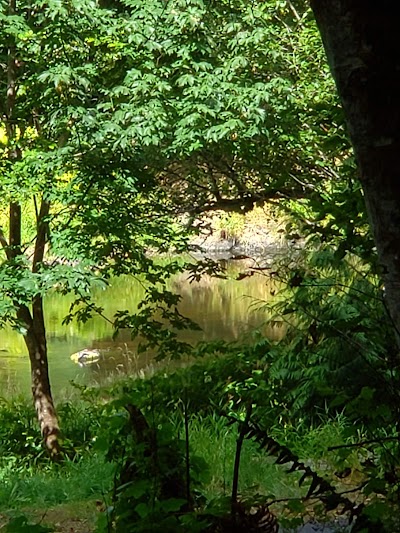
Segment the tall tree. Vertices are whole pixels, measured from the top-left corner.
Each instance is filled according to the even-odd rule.
[[[243,0],[215,2],[204,0],[132,2],[122,0],[107,3],[114,6],[114,16],[122,22],[113,37],[118,44],[118,67],[124,74],[112,89],[113,106],[103,107],[103,113],[113,117],[113,123],[120,126],[116,144],[121,150],[132,142],[141,142],[147,170],[160,179],[172,200],[185,212],[195,214],[214,209],[251,209],[256,201],[304,196],[310,189],[307,183],[328,182],[333,178],[337,143],[332,150],[332,142],[341,137],[340,143],[343,149],[342,116],[322,50],[317,48],[318,32],[307,2],[283,3],[276,0],[249,3]],[[330,147],[320,131],[330,132]]]
[[[342,137],[342,120],[329,72],[315,46],[318,35],[305,0],[283,4],[280,0],[251,3],[241,0],[217,2],[198,0],[107,1],[81,0],[53,1],[0,0],[0,68],[6,75],[0,79],[0,163],[2,200],[10,206],[8,223],[4,221],[0,236],[3,252],[0,268],[0,320],[17,328],[23,334],[31,356],[33,380],[42,380],[34,386],[35,401],[47,447],[56,454],[58,447],[46,436],[59,433],[54,409],[41,404],[44,390],[49,406],[53,406],[48,378],[42,298],[49,289],[76,294],[69,318],[75,315],[84,320],[99,309],[90,299],[90,281],[124,273],[143,274],[154,286],[137,318],[122,309],[114,323],[131,327],[136,332],[147,331],[152,309],[164,304],[162,316],[178,326],[181,319],[176,310],[177,297],[165,299],[158,283],[173,272],[175,267],[160,269],[146,255],[146,249],[182,248],[183,232],[171,215],[184,212],[194,215],[202,211],[219,208],[248,209],[258,200],[301,196],[318,187],[321,194],[336,176],[333,170],[348,148]],[[154,341],[171,339],[169,333],[153,322]],[[339,139],[332,149],[320,134],[329,130],[332,139]],[[32,216],[37,219],[33,228],[28,226]],[[167,306],[175,308],[172,314],[165,312]],[[169,343],[170,353],[177,345]]]
[[[397,2],[389,0],[377,3],[372,0],[310,0],[320,30],[327,57],[342,101],[358,165],[360,179],[380,262],[388,310],[400,341],[400,194],[398,156],[400,148],[400,46],[398,36],[399,18],[397,14]]]
[[[59,455],[59,425],[52,397],[48,369],[46,338],[44,320],[42,294],[34,294],[31,300],[31,310],[24,301],[18,300],[13,296],[16,318],[25,329],[24,336],[29,355],[31,366],[33,398],[42,434],[47,448],[52,456]],[[15,108],[18,85],[18,73],[19,61],[15,34],[9,33],[7,41],[7,81],[4,120],[7,138],[7,158],[11,168],[21,160],[22,153],[18,141],[19,134],[17,112]],[[0,227],[0,237],[6,256],[8,264],[17,266],[22,252],[22,221],[21,204],[17,198],[10,198],[9,207],[9,238],[8,243]],[[47,236],[47,218],[50,205],[48,200],[43,196],[41,201],[40,210],[37,214],[37,233],[32,262],[32,273],[37,273],[43,260],[44,252]],[[7,12],[7,16],[11,18],[17,15],[17,0],[9,0]]]
[[[3,99],[0,105],[0,157],[2,208],[7,203],[9,207],[8,217],[2,216],[0,228],[1,255],[0,262],[0,324],[13,326],[23,335],[31,363],[32,393],[45,445],[52,457],[60,453],[59,428],[49,378],[43,297],[50,290],[76,295],[67,320],[75,316],[85,321],[95,312],[103,311],[91,301],[90,284],[123,273],[142,274],[159,287],[174,270],[174,265],[161,270],[145,255],[148,248],[165,249],[167,242],[179,246],[181,233],[178,226],[173,226],[162,193],[158,194],[155,182],[140,164],[140,151],[132,144],[119,151],[115,144],[120,132],[117,120],[112,121],[99,105],[111,101],[107,84],[113,85],[118,62],[117,44],[112,35],[112,23],[105,23],[111,14],[93,2],[23,2],[9,0],[0,3],[0,67],[6,75],[0,81]],[[149,297],[142,310],[149,320],[149,308],[161,294],[154,290],[154,298]]]

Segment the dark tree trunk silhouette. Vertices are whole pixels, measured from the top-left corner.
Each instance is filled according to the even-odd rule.
[[[322,38],[327,56],[344,109],[355,154],[357,161],[367,209],[382,271],[387,307],[395,328],[400,347],[400,167],[399,163],[400,147],[400,51],[398,2],[392,0],[310,0]]]

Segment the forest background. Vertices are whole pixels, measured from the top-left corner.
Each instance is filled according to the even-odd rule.
[[[5,401],[1,411],[2,457],[5,505],[24,509],[7,523],[10,531],[44,531],[44,524],[30,524],[29,504],[40,496],[43,506],[54,504],[54,473],[70,478],[74,471],[86,494],[65,494],[61,501],[101,499],[97,531],[229,531],[276,526],[274,513],[285,528],[310,515],[334,523],[339,513],[356,523],[352,531],[396,531],[395,512],[398,489],[398,387],[396,319],[384,299],[383,271],[368,224],[364,199],[344,119],[313,15],[306,1],[231,2],[174,1],[80,1],[20,2],[9,0],[0,2],[0,83],[1,217],[0,324],[17,329],[24,338],[31,365],[33,399],[44,445],[37,434],[32,411],[23,401]],[[172,251],[177,255],[188,251],[191,237],[202,230],[201,218],[217,211],[244,213],[268,203],[285,221],[288,240],[299,234],[305,245],[289,252],[268,269],[249,268],[238,277],[265,274],[278,282],[276,300],[264,306],[266,319],[286,323],[285,338],[273,342],[260,336],[251,344],[205,343],[195,346],[180,341],[179,330],[197,327],[179,312],[179,295],[167,291],[167,280],[182,271],[196,279],[205,274],[225,275],[214,262],[158,261],[157,255]],[[91,287],[122,275],[139,276],[147,292],[138,312],[123,308],[111,320],[116,332],[123,328],[142,338],[144,346],[158,349],[159,357],[203,357],[182,371],[141,381],[130,379],[106,389],[83,389],[81,400],[54,405],[48,370],[44,296],[54,291],[75,296],[66,320],[85,320],[104,311],[92,298]],[[245,452],[270,469],[269,455],[290,469],[286,496],[260,484],[245,493],[240,489],[240,459]],[[215,469],[218,460],[206,451],[213,440],[220,449],[222,438],[231,440],[232,473],[213,492],[202,471]],[[93,479],[93,465],[109,482],[99,488]],[[48,479],[35,497],[31,489],[38,480]],[[245,439],[258,443],[246,450]]]

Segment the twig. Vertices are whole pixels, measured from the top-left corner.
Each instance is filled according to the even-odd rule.
[[[296,19],[298,23],[301,23],[301,18],[297,11],[290,0],[287,0],[287,2]]]

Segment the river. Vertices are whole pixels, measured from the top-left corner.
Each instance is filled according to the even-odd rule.
[[[103,318],[97,315],[84,324],[74,322],[67,325],[61,325],[72,299],[67,296],[52,294],[45,298],[45,310],[51,384],[56,396],[67,395],[73,381],[79,384],[103,383],[110,374],[123,373],[134,374],[143,371],[150,371],[155,367],[154,354],[148,353],[137,355],[137,343],[131,340],[129,331],[122,331],[116,340],[112,339],[112,326]],[[228,263],[227,280],[205,277],[199,282],[190,283],[186,275],[182,274],[171,282],[171,288],[182,296],[180,311],[200,325],[201,332],[187,331],[181,335],[184,340],[191,343],[201,340],[241,340],[253,330],[258,329],[270,338],[279,338],[282,334],[282,326],[278,324],[266,324],[266,313],[259,309],[262,303],[271,299],[271,294],[276,288],[267,276],[255,275],[235,282],[236,275],[245,269],[245,264],[239,261]],[[30,374],[27,353],[22,336],[17,332],[4,328],[0,333],[0,397],[12,394],[28,394],[30,389]],[[135,279],[125,277],[114,279],[108,288],[94,290],[95,301],[103,306],[105,315],[111,318],[118,309],[135,310],[143,295],[143,289]],[[98,362],[81,367],[71,360],[70,355],[85,348],[100,349],[102,356]]]
[[[68,325],[61,325],[72,299],[68,297],[52,294],[45,299],[50,375],[55,398],[68,397],[71,390],[71,381],[82,385],[106,382],[109,376],[116,373],[125,374],[137,374],[141,372],[150,372],[157,367],[152,353],[136,355],[137,343],[131,340],[129,331],[123,331],[116,340],[112,339],[113,330],[110,324],[100,316],[95,316],[85,324],[73,322]],[[237,261],[228,264],[227,280],[205,277],[199,282],[190,283],[184,274],[172,280],[170,288],[182,296],[180,311],[199,324],[202,331],[184,331],[182,339],[192,343],[201,340],[251,340],[251,333],[258,330],[271,339],[280,339],[284,332],[282,324],[268,321],[266,312],[261,309],[263,303],[270,301],[277,288],[268,276],[256,275],[235,282],[237,275],[245,270],[246,264]],[[30,376],[29,363],[22,335],[9,329],[0,331],[0,397],[21,394],[28,395],[30,390]],[[119,309],[135,310],[143,295],[143,288],[135,279],[126,277],[113,280],[108,288],[94,290],[94,297],[104,308],[104,314],[110,318]],[[85,348],[101,350],[102,356],[98,362],[80,367],[70,359],[71,354]],[[333,533],[339,524],[328,524],[310,523],[293,530],[289,533]],[[163,367],[168,366],[167,362],[162,362]],[[347,526],[346,521],[341,526]]]

